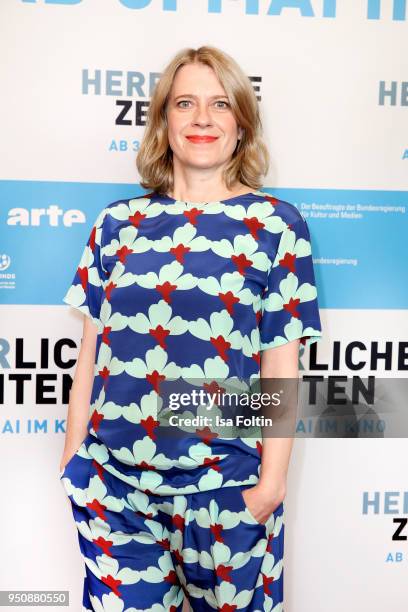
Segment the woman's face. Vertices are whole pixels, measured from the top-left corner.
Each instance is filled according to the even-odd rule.
[[[241,132],[231,110],[226,92],[218,80],[213,70],[208,66],[200,63],[184,65],[177,72],[170,92],[167,110],[168,132],[169,143],[173,153],[173,163],[178,163],[189,168],[214,169],[228,163],[237,145],[237,138],[241,136]]]

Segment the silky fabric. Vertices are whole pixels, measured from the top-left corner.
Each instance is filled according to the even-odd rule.
[[[61,481],[70,501],[78,532],[80,550],[85,562],[82,611],[134,612],[138,611],[173,612],[182,610],[184,595],[188,598],[191,610],[232,612],[234,610],[283,612],[283,564],[284,524],[283,501],[275,510],[264,524],[257,521],[246,506],[242,493],[249,485],[225,487],[212,491],[170,496],[148,494],[132,487],[103,469],[88,452],[89,445],[99,445],[90,433],[61,473]]]
[[[94,457],[105,469],[136,488],[163,495],[189,493],[258,482],[262,448],[261,427],[251,429],[251,435],[211,435],[206,427],[179,428],[182,435],[175,437],[172,429],[159,424],[166,407],[159,389],[167,380],[196,380],[198,386],[219,389],[236,380],[250,384],[259,379],[262,352],[298,338],[304,347],[320,339],[321,329],[308,225],[296,206],[258,191],[223,200],[204,203],[182,202],[165,195],[153,194],[111,203],[102,210],[94,223],[72,282],[63,300],[90,317],[98,329],[95,370],[89,413],[88,432],[103,443]]]
[[[192,386],[221,389],[232,381],[259,381],[262,352],[299,338],[302,347],[318,341],[322,336],[309,230],[305,219],[295,206],[258,190],[218,202],[184,202],[156,193],[110,203],[97,215],[72,281],[63,300],[90,318],[97,327],[96,356],[86,437],[59,476],[71,504],[86,569],[82,609],[118,612],[125,610],[181,610],[183,595],[187,595],[193,610],[271,610],[281,612],[283,599],[283,502],[274,511],[264,525],[257,521],[245,504],[241,491],[257,484],[260,478],[263,440],[260,427],[249,436],[214,433],[205,427],[181,427],[182,436],[174,437],[162,421],[168,407],[159,389],[169,380],[189,380]]]

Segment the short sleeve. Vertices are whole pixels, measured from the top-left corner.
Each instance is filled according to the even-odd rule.
[[[96,325],[100,328],[100,312],[104,294],[104,281],[106,281],[107,272],[103,267],[101,257],[103,223],[106,213],[105,209],[99,213],[99,214],[93,225],[72,281],[62,301],[72,306],[87,316],[91,318]]]
[[[310,236],[306,220],[296,208],[296,218],[293,223],[289,223],[281,235],[274,260],[268,272],[267,283],[262,298],[260,329],[260,350],[276,347],[296,339],[300,339],[302,344],[306,346],[321,339],[322,333],[312,256]]]

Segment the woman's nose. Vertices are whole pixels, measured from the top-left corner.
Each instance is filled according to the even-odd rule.
[[[207,107],[205,105],[197,106],[197,107],[195,111],[193,120],[195,124],[202,125],[207,125],[212,122],[211,121],[211,116],[209,112]]]

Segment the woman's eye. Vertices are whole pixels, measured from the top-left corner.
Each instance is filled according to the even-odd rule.
[[[225,101],[221,100],[217,100],[219,101],[216,101],[216,104],[226,105],[225,106],[221,106],[221,108],[226,108],[230,105]]]
[[[222,105],[217,107],[219,108],[227,108],[231,105],[225,101],[223,100],[219,100],[214,103],[217,105]],[[178,100],[177,106],[179,106],[182,108],[187,108],[189,103],[191,103],[191,101],[189,100],[180,100],[179,102]]]

